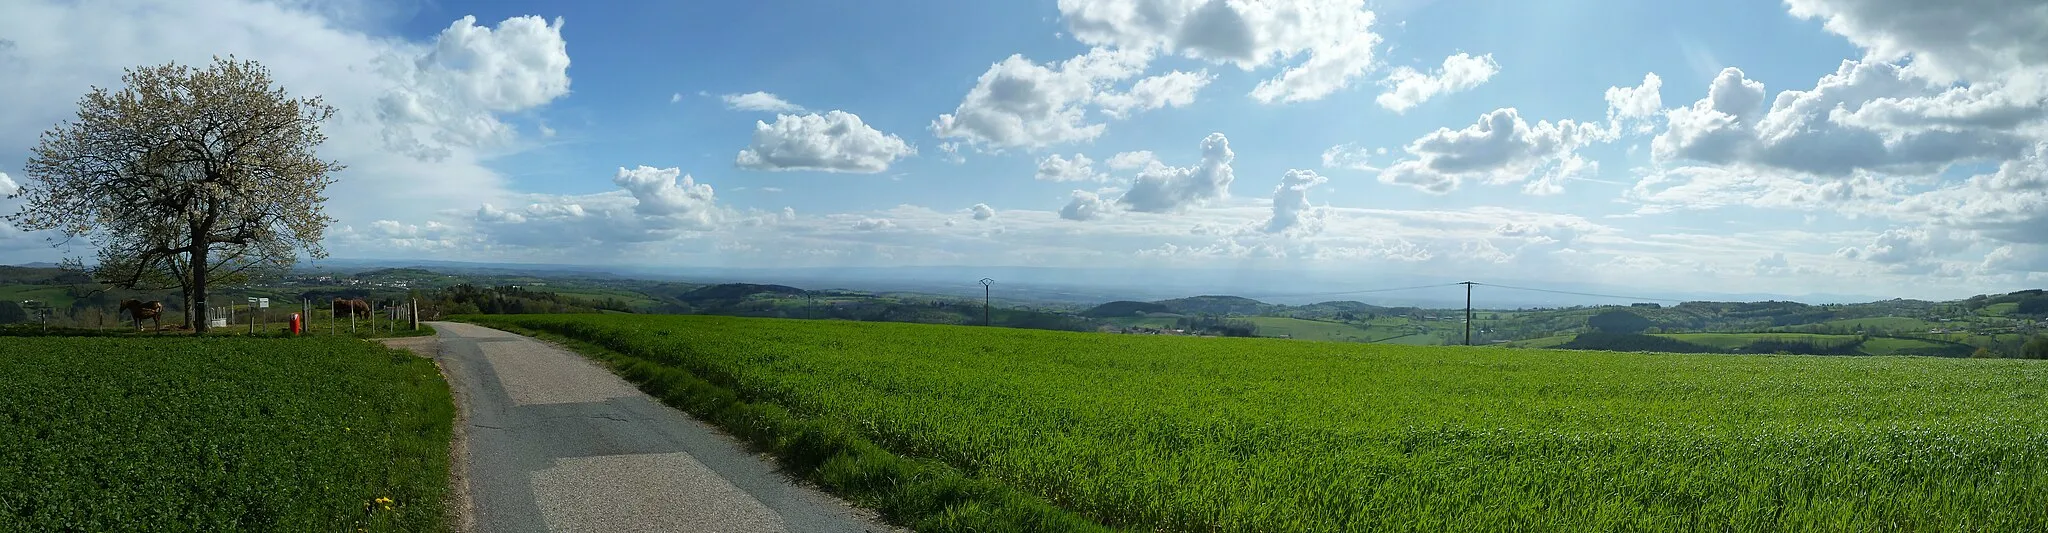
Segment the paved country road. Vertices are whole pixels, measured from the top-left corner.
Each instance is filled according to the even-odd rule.
[[[870,513],[792,481],[763,457],[745,450],[738,441],[650,397],[591,360],[530,338],[470,324],[435,322],[438,338],[391,343],[434,354],[453,387],[463,419],[458,429],[456,485],[468,500],[457,502],[460,529],[493,533],[533,531],[795,532],[892,531]]]

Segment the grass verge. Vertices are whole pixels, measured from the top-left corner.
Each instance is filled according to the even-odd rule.
[[[253,531],[444,531],[449,441],[454,409],[447,386],[430,360],[353,339],[42,337],[9,339],[0,344],[0,531],[248,530]]]

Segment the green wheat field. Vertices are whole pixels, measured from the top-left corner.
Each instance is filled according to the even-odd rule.
[[[242,338],[0,337],[0,531],[430,531],[443,529],[453,407],[448,388],[431,361],[360,340],[343,338],[259,339]]]
[[[710,417],[743,437],[816,471],[809,477],[921,529],[1042,530],[1064,522],[1046,512],[1003,508],[1048,507],[1097,528],[1170,531],[2027,530],[2048,530],[2048,367],[2030,361],[1879,357],[1684,355],[1346,344],[1276,340],[1130,336],[950,326],[689,316],[533,315],[468,317],[477,322],[579,341],[652,392],[702,413],[724,393],[753,414]],[[776,426],[856,440],[837,448],[791,443],[804,435],[769,435]],[[920,488],[918,478],[961,477],[960,491]],[[680,393],[680,372],[725,391]]]

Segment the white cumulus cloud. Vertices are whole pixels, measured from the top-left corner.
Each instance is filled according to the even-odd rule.
[[[1114,203],[1104,199],[1098,193],[1082,190],[1073,190],[1069,202],[1059,212],[1060,218],[1077,221],[1094,220],[1114,211]]]
[[[1637,133],[1647,133],[1654,127],[1646,120],[1659,114],[1662,110],[1661,87],[1661,78],[1654,73],[1647,73],[1640,85],[1633,87],[1610,87],[1604,94],[1607,105],[1607,118],[1613,127],[1619,129],[1623,122],[1635,122]]]
[[[1388,89],[1376,98],[1376,102],[1384,108],[1400,113],[1423,103],[1438,95],[1465,91],[1483,84],[1499,71],[1499,67],[1490,53],[1475,57],[1466,53],[1459,53],[1446,58],[1440,67],[1432,72],[1426,73],[1404,66],[1396,68],[1380,83]]]
[[[696,183],[691,176],[683,175],[678,168],[659,169],[642,165],[634,169],[620,168],[613,180],[614,184],[631,193],[637,203],[634,209],[640,214],[652,216],[664,216],[694,214],[703,215],[709,213],[715,203],[714,192],[710,185]]]
[[[1411,158],[1396,162],[1381,172],[1378,179],[1384,183],[1408,185],[1424,191],[1441,194],[1456,189],[1464,180],[1477,179],[1494,184],[1520,183],[1541,169],[1546,172],[1529,192],[1543,194],[1554,193],[1562,180],[1580,177],[1598,167],[1577,155],[1578,148],[1612,139],[1608,132],[1597,125],[1566,120],[1556,122],[1542,121],[1532,124],[1524,120],[1514,108],[1502,108],[1482,115],[1476,123],[1459,130],[1440,128],[1404,147]]]
[[[1116,153],[1107,163],[1110,168],[1118,170],[1128,170],[1141,168],[1157,159],[1151,151],[1132,151]]]
[[[1058,154],[1052,154],[1040,159],[1034,176],[1037,180],[1058,182],[1079,181],[1102,181],[1108,178],[1107,174],[1096,172],[1093,168],[1093,161],[1084,155],[1077,153],[1071,158],[1065,158]]]
[[[497,119],[495,113],[517,111],[541,106],[569,93],[569,58],[561,32],[563,21],[559,17],[551,23],[537,16],[507,18],[494,29],[476,25],[474,16],[465,16],[443,29],[432,46],[412,51],[395,51],[384,63],[386,73],[398,83],[378,101],[377,115],[385,121],[384,137],[389,147],[422,159],[439,160],[451,156],[450,147],[500,148],[513,137],[512,128]]]
[[[1144,78],[1134,83],[1129,91],[1118,92],[1111,91],[1098,94],[1094,99],[1107,117],[1122,119],[1138,112],[1170,107],[1184,107],[1193,103],[1198,92],[1216,78],[1204,70],[1196,72],[1173,71],[1166,74]]]
[[[1217,0],[1059,0],[1058,7],[1072,34],[1081,42],[1092,45],[1161,52],[1233,65],[1247,71],[1271,65],[1287,65],[1279,74],[1258,84],[1249,95],[1262,103],[1316,100],[1343,89],[1371,70],[1380,36],[1371,31],[1376,18],[1362,0],[1276,0],[1256,2]]]
[[[1150,58],[1146,53],[1098,48],[1062,62],[1037,65],[1019,53],[993,65],[979,77],[976,84],[953,113],[943,114],[929,126],[932,134],[943,139],[959,139],[990,150],[1014,147],[1035,148],[1064,143],[1091,140],[1100,135],[1107,125],[1088,121],[1085,113],[1113,83],[1139,75]],[[1124,112],[1139,108],[1136,97],[1131,97],[1133,103]]]
[[[1949,2],[1929,2],[1914,0],[1786,0],[1785,4],[1792,16],[1821,20],[1826,30],[1843,36],[1866,50],[1871,60],[1892,62],[1910,57],[1916,69],[1924,70],[1943,81],[1959,79],[1991,80],[2012,70],[2048,64],[2048,5],[2035,0],[1980,0]]]
[[[1315,223],[1320,214],[1313,211],[1306,194],[1309,189],[1327,182],[1328,180],[1312,171],[1307,170],[1291,169],[1284,174],[1280,184],[1275,190],[1272,201],[1272,215],[1263,231],[1270,233],[1281,233],[1292,229],[1305,228],[1308,234],[1320,229]]]
[[[1747,165],[1842,178],[1860,170],[1899,174],[1934,174],[1957,162],[1991,159],[2000,160],[2018,155],[2029,144],[2015,132],[1989,127],[1961,127],[1889,129],[1870,127],[1884,111],[1864,111],[1871,104],[1896,107],[1907,102],[1925,103],[1936,87],[1894,64],[1844,61],[1836,72],[1821,78],[1811,90],[1785,90],[1765,109],[1765,87],[1733,67],[1724,70],[1709,87],[1708,96],[1689,106],[1668,110],[1666,129],[1652,141],[1652,154],[1657,161],[1717,165]]]
[[[1154,160],[1136,175],[1128,192],[1116,200],[1118,204],[1138,212],[1174,212],[1228,197],[1228,188],[1234,177],[1231,163],[1234,158],[1227,139],[1222,133],[1212,133],[1201,141],[1201,160],[1197,165],[1188,167],[1171,167]]]
[[[887,170],[895,160],[916,154],[915,150],[899,137],[883,133],[867,125],[855,114],[834,110],[823,114],[779,115],[773,124],[757,121],[752,144],[737,155],[736,164],[743,169],[777,171],[805,170],[852,173],[877,173]]]

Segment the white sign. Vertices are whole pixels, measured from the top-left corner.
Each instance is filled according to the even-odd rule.
[[[258,298],[258,308],[268,308],[269,300],[268,298]]]

